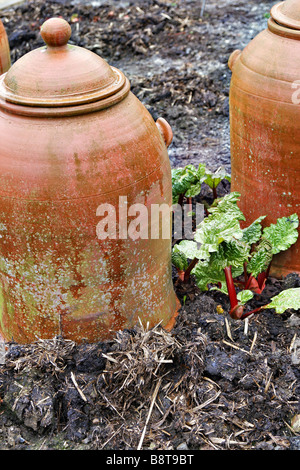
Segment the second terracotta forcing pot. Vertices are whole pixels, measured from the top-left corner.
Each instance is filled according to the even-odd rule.
[[[10,51],[9,44],[6,32],[2,22],[0,18],[0,75],[6,72],[9,68],[11,64],[10,55]]]
[[[56,334],[75,341],[97,341],[109,338],[119,329],[131,328],[140,320],[151,327],[160,321],[165,328],[172,327],[178,306],[172,283],[171,270],[171,239],[163,236],[136,239],[125,233],[122,218],[125,212],[119,212],[120,199],[127,209],[143,207],[150,210],[153,205],[172,204],[171,172],[167,149],[172,137],[171,129],[163,119],[155,123],[146,109],[130,91],[129,82],[122,72],[110,66],[97,55],[85,49],[67,44],[71,33],[70,26],[64,20],[55,18],[45,22],[40,30],[46,46],[30,52],[17,61],[0,81],[0,331],[7,341],[30,342],[40,338],[53,338]],[[107,238],[99,237],[101,223],[110,213],[112,222],[105,228],[111,233]]]
[[[300,0],[287,0],[274,6],[271,11],[271,17],[268,21],[268,28],[253,39],[243,51],[234,51],[229,60],[229,67],[233,70],[230,91],[230,119],[232,190],[241,192],[240,208],[244,211],[248,225],[261,215],[267,215],[264,225],[274,224],[279,217],[289,216],[294,213],[300,214],[300,62]],[[284,253],[275,256],[272,265],[272,274],[278,277],[293,272],[300,273],[300,237],[297,243]]]

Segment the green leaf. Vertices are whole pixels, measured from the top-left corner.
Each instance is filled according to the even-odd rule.
[[[196,180],[190,187],[186,192],[185,195],[187,197],[194,197],[198,195],[200,193],[202,185],[205,179],[206,168],[205,164],[199,164],[198,168],[196,172]]]
[[[246,244],[241,240],[232,240],[226,244],[225,242],[220,246],[223,250],[223,255],[226,260],[226,266],[232,266],[232,268],[240,268],[243,273],[243,267],[245,262],[247,262],[250,256],[250,245]]]
[[[179,194],[184,194],[189,189],[191,184],[195,181],[196,175],[196,168],[192,165],[188,165],[183,168],[178,168],[172,169],[172,187],[173,203],[175,204],[178,200]]]
[[[200,193],[201,189],[201,185],[205,178],[205,173],[206,169],[205,164],[199,164],[198,169],[193,165],[190,164],[183,168],[178,168],[172,169],[172,186],[173,204],[177,204],[179,195],[183,194],[187,197],[193,197]]]
[[[231,175],[227,173],[224,167],[220,167],[214,172],[209,171],[211,170],[206,170],[206,173],[204,182],[212,189],[217,187],[222,180],[226,179],[231,182]]]
[[[200,192],[201,191],[202,181],[198,181],[200,182],[196,182],[196,184],[191,184],[191,185],[187,191],[185,192],[185,196],[188,197],[193,197],[197,196]]]
[[[267,239],[272,243],[272,251],[274,255],[282,251],[286,250],[297,241],[298,235],[298,230],[299,222],[298,215],[295,213],[288,217],[279,218],[276,223],[271,225],[263,230],[263,236]]]
[[[177,269],[181,271],[185,271],[188,267],[189,264],[187,259],[183,252],[176,251],[172,251],[172,263]]]
[[[236,203],[240,195],[239,193],[230,193],[223,198],[219,199],[209,214],[197,227],[194,237],[195,242],[201,245],[201,256],[197,259],[208,260],[211,254],[211,253],[219,251],[219,245],[225,242],[229,243],[234,240],[238,240],[242,238],[243,232],[240,226],[239,220],[244,217]],[[232,245],[232,250],[236,245]],[[232,255],[230,259],[234,259]]]
[[[204,180],[206,173],[206,165],[204,163],[200,163],[198,166],[198,167],[196,175],[199,181],[200,180]]]
[[[247,302],[253,298],[254,294],[252,291],[248,290],[241,290],[237,295],[237,299],[238,299],[240,304],[243,305],[247,303]]]
[[[203,262],[199,262],[195,267],[192,272],[195,276],[196,282],[199,289],[203,291],[208,291],[208,284],[217,285],[220,283],[221,286],[215,287],[223,293],[228,294],[225,276],[224,270],[222,264],[220,257],[218,253],[213,253],[210,258],[209,264]]]
[[[197,242],[190,240],[184,240],[179,243],[176,244],[173,248],[173,252],[179,252],[183,253],[186,257],[187,258],[192,260],[196,258],[200,260],[207,260],[209,257],[209,253],[205,250],[202,249],[204,248],[197,243]]]
[[[287,309],[300,310],[300,288],[292,288],[283,291],[279,294],[271,299],[271,303],[270,303],[262,308],[269,309],[275,309],[276,313],[284,313]]]
[[[207,284],[221,284],[221,286],[213,287],[212,288],[220,291],[223,293],[228,294],[226,280],[224,270],[225,267],[232,266],[232,274],[235,279],[243,273],[243,260],[248,258],[248,249],[246,254],[245,246],[241,247],[238,242],[231,242],[227,245],[224,241],[219,247],[218,251],[211,253],[208,261],[200,261],[193,270],[192,272],[195,276],[198,287],[202,290],[208,290]],[[234,260],[233,252],[237,255],[236,251],[239,251],[240,258],[238,263],[236,259]]]
[[[232,192],[221,198],[216,200],[208,210],[210,214],[209,217],[226,214],[227,217],[233,218],[237,220],[246,220],[244,215],[240,209],[237,205],[237,203],[240,198],[240,193],[236,192]]]
[[[243,236],[242,240],[247,243],[252,244],[256,243],[260,239],[262,232],[262,228],[261,224],[262,220],[264,220],[266,216],[262,216],[258,218],[252,223],[252,224],[244,229],[243,230]]]
[[[203,249],[208,252],[213,252],[218,250],[218,246],[224,241],[229,242],[234,239],[241,239],[243,234],[238,221],[230,216],[232,215],[223,214],[210,218],[209,216],[202,221],[199,225],[195,233],[194,240],[201,244]]]
[[[251,274],[255,277],[266,270],[271,262],[273,257],[273,248],[271,242],[263,237],[262,237],[260,242],[253,252],[250,260],[247,266],[247,272]]]

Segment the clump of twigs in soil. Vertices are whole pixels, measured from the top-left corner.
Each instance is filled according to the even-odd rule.
[[[187,392],[189,402],[194,400],[193,384],[196,384],[202,374],[204,366],[204,355],[206,344],[206,338],[200,331],[196,333],[191,341],[181,341],[174,335],[166,331],[158,325],[150,329],[140,323],[133,331],[126,330],[118,333],[112,350],[105,355],[107,362],[106,367],[101,377],[102,382],[105,386],[104,391],[113,398],[120,413],[128,410],[133,404],[141,404],[158,383],[170,391],[184,387]]]
[[[40,339],[33,343],[21,345],[12,343],[6,355],[5,365],[7,369],[13,369],[18,372],[35,368],[51,374],[63,373],[70,361],[77,345],[73,341],[64,339],[60,336],[54,337],[56,338],[46,340]]]
[[[201,380],[204,368],[206,343],[206,337],[198,329],[188,338],[179,338],[174,334],[168,332],[158,325],[150,329],[140,323],[133,331],[126,330],[117,334],[113,347],[105,356],[107,360],[105,369],[99,378],[98,389],[107,405],[122,419],[127,422],[127,431],[135,420],[135,436],[139,435],[139,443],[131,443],[141,450],[150,419],[154,422],[151,426],[152,433],[159,432],[169,416],[186,411],[187,406],[197,406],[197,386]],[[128,434],[124,428],[123,430],[128,439]]]

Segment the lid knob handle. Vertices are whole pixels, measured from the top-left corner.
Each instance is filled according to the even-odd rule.
[[[41,35],[44,41],[48,47],[58,47],[65,46],[68,42],[71,36],[72,31],[70,26],[68,22],[61,18],[51,18],[46,20],[41,27]]]

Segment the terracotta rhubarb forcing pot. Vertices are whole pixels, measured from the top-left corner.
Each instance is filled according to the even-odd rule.
[[[5,29],[1,20],[0,21],[0,75],[6,72],[9,68],[11,64],[10,55],[10,51],[9,44],[7,36]]]
[[[276,222],[277,218],[287,216],[295,213],[300,214],[300,64],[298,59],[300,55],[300,0],[287,0],[274,6],[271,10],[271,16],[268,22],[268,28],[253,39],[243,51],[234,51],[229,60],[229,66],[232,71],[232,77],[230,91],[230,124],[232,175],[232,191],[237,191],[241,193],[240,207],[246,215],[247,223],[251,223],[259,216],[266,215],[265,225]],[[295,245],[285,252],[274,257],[271,274],[278,277],[293,272],[300,272],[300,239]]]
[[[140,319],[143,325],[153,326],[159,322],[168,329],[173,326],[178,306],[171,279],[171,239],[166,237],[129,237],[127,229],[135,218],[126,217],[126,209],[131,217],[139,208],[143,218],[147,217],[141,209],[164,204],[170,207],[172,202],[171,170],[166,146],[172,141],[172,132],[167,122],[161,117],[156,124],[146,109],[130,91],[129,81],[118,69],[111,67],[100,57],[88,50],[68,44],[71,33],[70,25],[62,19],[53,18],[42,24],[41,33],[46,45],[30,52],[17,61],[0,80],[0,293],[0,330],[5,339],[22,343],[31,342],[39,338],[52,338],[56,335],[79,342],[84,341],[93,342],[110,338],[117,330],[134,327]]]

